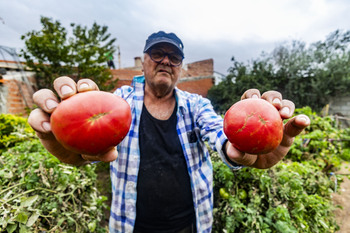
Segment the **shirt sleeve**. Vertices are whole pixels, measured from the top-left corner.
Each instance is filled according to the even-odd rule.
[[[195,106],[196,109],[194,119],[196,119],[196,124],[200,129],[200,136],[203,141],[208,141],[209,146],[215,151],[217,151],[220,156],[222,160],[226,165],[232,169],[236,170],[241,168],[244,166],[239,165],[228,159],[223,150],[224,149],[223,145],[227,142],[227,138],[223,131],[223,118],[215,112],[211,103],[208,99],[198,96],[198,100]]]

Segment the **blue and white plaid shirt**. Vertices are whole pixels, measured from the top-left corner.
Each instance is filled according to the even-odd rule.
[[[221,150],[223,143],[227,140],[223,132],[223,119],[215,113],[209,100],[197,95],[182,91],[176,88],[175,93],[178,107],[177,112],[177,131],[183,150],[190,178],[198,232],[210,232],[212,227],[213,195],[212,185],[213,179],[212,164],[206,147],[203,141],[208,141],[209,145],[220,154],[223,160],[226,164],[234,169],[241,168],[230,165]],[[124,86],[116,90],[115,94],[121,97],[127,101],[131,108],[132,116],[132,122],[129,132],[125,138],[117,147],[119,154],[117,160],[111,162],[112,200],[109,227],[111,233],[117,233],[132,232],[136,217],[137,182],[140,160],[139,137],[139,130],[140,118],[143,105],[145,79],[143,75],[134,78],[132,86]]]

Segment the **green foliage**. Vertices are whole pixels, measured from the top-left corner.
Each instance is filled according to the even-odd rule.
[[[340,129],[335,120],[331,116],[322,117],[313,112],[310,107],[305,107],[300,109],[296,109],[295,114],[304,114],[309,116],[311,123],[309,127],[300,135],[296,138],[288,154],[287,158],[297,162],[301,162],[306,160],[311,162],[320,167],[326,171],[334,170],[338,168],[343,160],[349,161],[349,135],[347,135],[348,129]]]
[[[274,80],[273,73],[273,67],[265,61],[254,61],[252,65],[252,71],[244,64],[237,61],[232,57],[233,65],[230,69],[230,74],[221,82],[217,85],[212,87],[208,92],[208,97],[211,101],[213,105],[215,110],[220,113],[224,113],[231,107],[233,103],[239,101],[241,96],[245,90],[253,88],[258,89],[262,92],[270,90],[276,90],[277,88],[276,84],[272,81]]]
[[[309,106],[313,109],[318,111],[329,102],[330,98],[337,96],[347,95],[350,88],[350,31],[343,32],[338,30],[329,35],[325,40],[314,43],[307,47],[304,42],[298,41],[287,42],[278,46],[270,53],[263,53],[261,57],[254,59],[247,64],[241,63],[232,58],[233,64],[227,77],[224,83],[214,86],[208,91],[208,97],[213,103],[215,109],[220,112],[224,112],[234,103],[238,100],[245,90],[253,88],[259,89],[261,93],[270,90],[275,90],[281,92],[284,98],[292,100],[298,108],[305,106]]]
[[[16,143],[25,141],[34,137],[34,132],[27,122],[26,119],[21,117],[10,114],[0,114],[0,152],[5,150],[7,148],[14,146]]]
[[[47,152],[38,139],[32,137],[31,131],[24,141],[22,136],[26,131],[16,126],[21,125],[25,128],[27,126],[25,118],[16,117],[9,115],[5,115],[1,121],[0,126],[7,135],[19,136],[17,139],[13,138],[9,141],[17,143],[7,145],[8,147],[0,154],[0,232],[96,232],[107,232],[106,229],[100,226],[100,222],[103,217],[103,210],[106,197],[101,195],[96,186],[96,179],[95,166],[91,165],[76,167],[62,164],[57,158]]]
[[[38,84],[39,88],[51,88],[54,79],[61,76],[68,76],[77,81],[82,78],[92,78],[99,86],[101,90],[109,90],[115,83],[111,82],[111,72],[105,67],[106,59],[104,55],[107,52],[115,52],[115,48],[114,43],[116,39],[111,37],[111,34],[107,32],[108,26],[100,26],[95,23],[89,28],[79,25],[71,24],[72,32],[72,37],[67,37],[67,30],[63,27],[59,21],[55,21],[46,17],[41,17],[41,23],[43,27],[40,31],[30,31],[21,37],[25,42],[26,47],[22,52],[22,56],[26,59],[27,65],[35,71],[37,75]]]
[[[214,217],[213,232],[284,232],[333,232],[339,228],[335,220],[333,212],[334,207],[330,198],[330,194],[334,188],[334,183],[329,179],[327,175],[320,171],[318,167],[307,163],[303,164],[295,162],[291,163],[281,163],[268,170],[263,170],[248,168],[244,168],[236,172],[232,171],[218,159],[214,160],[213,164],[214,172],[214,198],[215,202],[214,207]],[[227,192],[228,197],[223,198],[222,189]]]
[[[245,168],[238,171],[231,171],[227,166],[223,164],[216,152],[211,151],[214,171],[214,217],[213,232],[284,232],[334,232],[339,229],[333,212],[336,207],[332,204],[331,194],[342,181],[341,175],[335,175],[331,177],[344,161],[350,159],[349,135],[350,129],[340,129],[336,120],[328,116],[322,117],[318,115],[309,107],[296,109],[296,114],[307,114],[311,120],[311,124],[301,135],[297,136],[287,156],[279,163],[270,169],[264,170]],[[338,182],[334,182],[335,177]]]
[[[213,106],[216,112],[223,114],[231,107],[232,103],[239,101],[239,96],[234,85],[232,85],[232,75],[228,75],[226,78],[217,85],[213,86],[208,92],[208,93],[207,97],[210,99]]]

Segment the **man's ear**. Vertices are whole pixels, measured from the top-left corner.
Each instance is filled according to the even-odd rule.
[[[142,61],[141,59],[142,68],[142,72],[144,72],[144,62],[146,54],[147,53],[144,53],[144,57]]]

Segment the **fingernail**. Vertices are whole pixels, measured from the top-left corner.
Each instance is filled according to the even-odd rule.
[[[80,90],[85,90],[89,89],[89,85],[86,83],[82,83],[79,87]]]
[[[253,94],[251,98],[256,99],[260,98],[259,97],[258,95],[254,94],[254,96]]]
[[[51,131],[51,126],[49,122],[43,122],[42,125],[43,129],[48,132]]]
[[[55,101],[51,99],[48,99],[46,102],[46,107],[50,110],[56,107],[57,107],[58,103]]]
[[[306,116],[299,116],[299,120],[304,121],[304,123],[308,123],[308,119],[309,120]]]
[[[289,115],[290,113],[290,111],[288,107],[285,107],[281,109],[280,113],[284,115]]]
[[[281,104],[281,103],[280,99],[276,98],[273,100],[274,105],[275,104]],[[288,111],[289,111],[289,110],[288,109]]]
[[[61,93],[63,96],[66,95],[70,94],[74,91],[73,90],[70,86],[65,85],[61,87]]]

